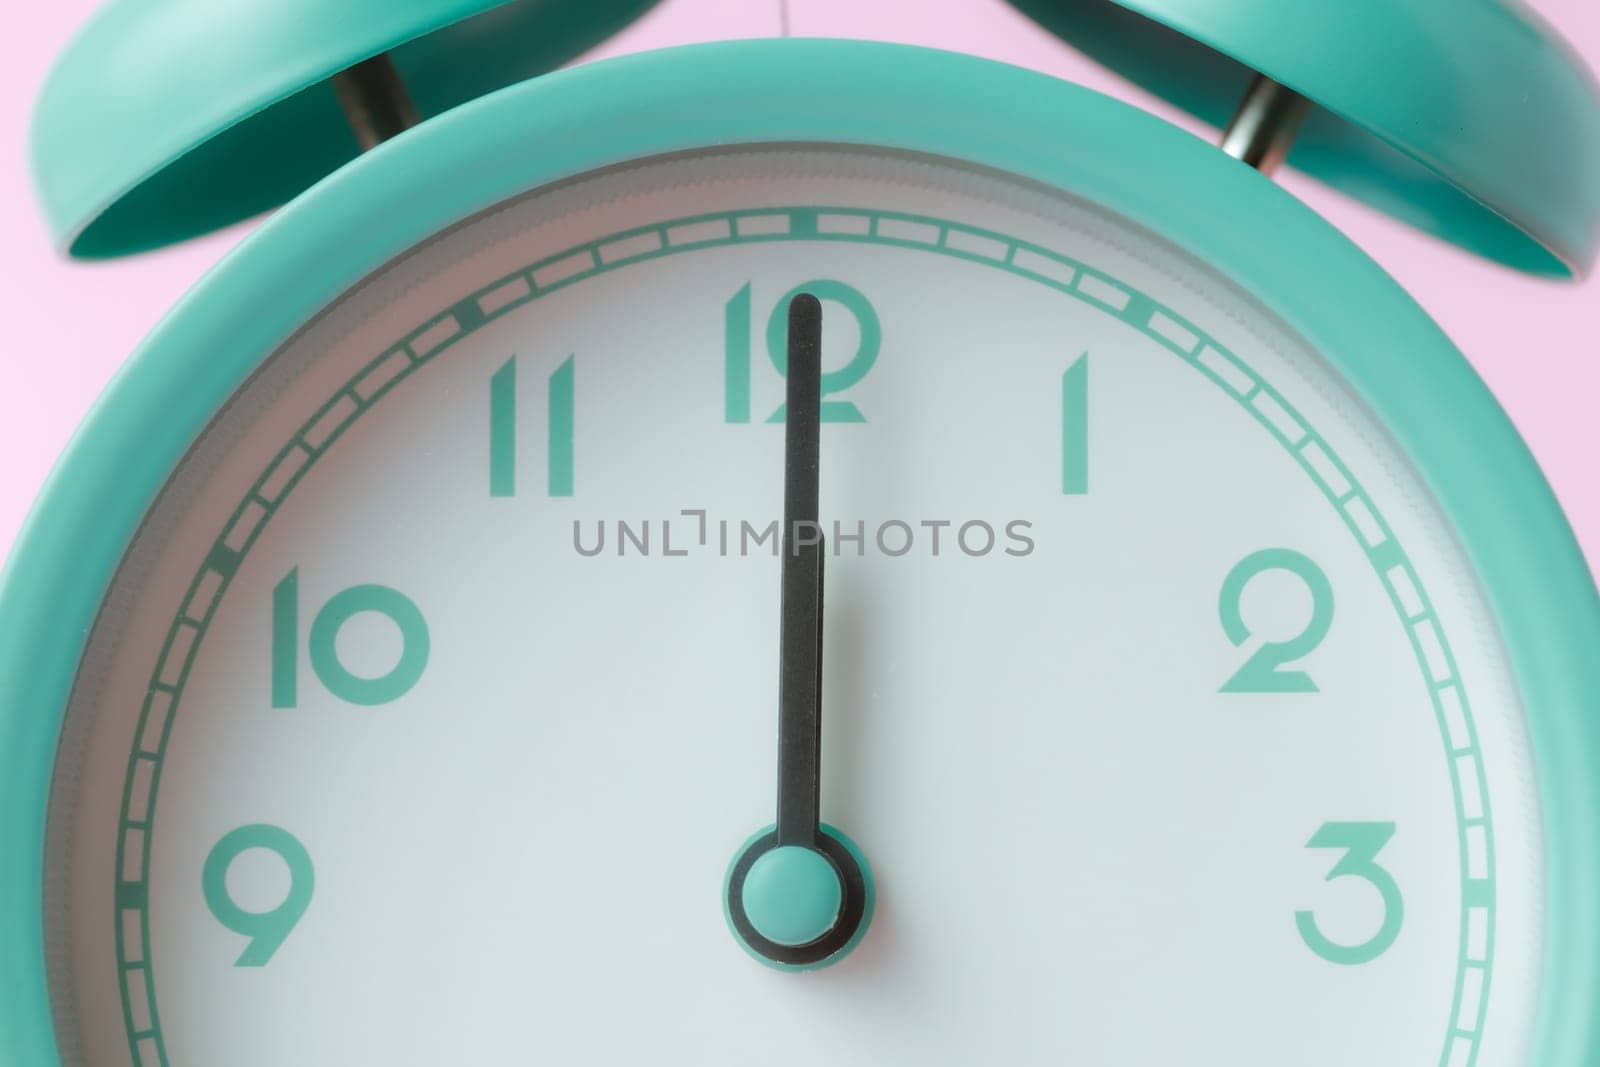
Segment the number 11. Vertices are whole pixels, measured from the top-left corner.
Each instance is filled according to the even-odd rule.
[[[517,411],[517,357],[513,356],[492,377],[490,385],[490,428],[489,482],[491,497],[512,497],[516,495]],[[571,497],[574,493],[574,451],[575,357],[570,356],[550,376],[548,383],[548,438],[547,493],[553,497]]]

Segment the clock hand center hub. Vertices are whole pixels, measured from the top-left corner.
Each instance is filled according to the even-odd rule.
[[[798,947],[818,941],[834,929],[840,916],[844,899],[844,887],[838,870],[825,854],[801,846],[785,845],[766,852],[756,859],[746,876],[743,888],[743,906],[753,928],[768,940],[785,947]]]

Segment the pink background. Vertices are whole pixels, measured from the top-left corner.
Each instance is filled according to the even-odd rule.
[[[169,251],[105,265],[66,264],[55,256],[34,207],[26,163],[26,131],[33,98],[51,60],[96,0],[52,0],[25,5],[8,19],[0,56],[0,287],[5,295],[6,342],[0,357],[0,553],[8,549],[35,494],[70,433],[126,354],[189,286],[248,230],[245,226]],[[1286,172],[1282,182],[1373,254],[1441,322],[1489,384],[1526,436],[1568,511],[1592,565],[1600,565],[1600,478],[1591,470],[1600,446],[1600,276],[1581,286],[1524,278],[1416,233],[1308,180]],[[886,39],[966,51],[1048,72],[1107,91],[1195,128],[1151,97],[1099,69],[1047,36],[999,0],[791,0],[793,34]],[[776,35],[780,25],[778,0],[666,0],[653,13],[602,50],[606,54],[711,39]],[[1600,5],[1594,0],[1532,0],[1533,5],[1572,40],[1593,68],[1600,67]]]

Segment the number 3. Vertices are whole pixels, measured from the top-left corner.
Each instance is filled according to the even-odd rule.
[[[1367,963],[1381,955],[1392,946],[1400,933],[1404,910],[1401,892],[1392,875],[1376,863],[1377,855],[1395,834],[1395,824],[1391,822],[1328,822],[1323,825],[1307,844],[1308,848],[1344,848],[1346,853],[1325,878],[1330,882],[1341,877],[1355,877],[1365,880],[1378,890],[1384,907],[1384,918],[1378,932],[1366,942],[1353,946],[1337,944],[1323,935],[1310,911],[1296,911],[1295,916],[1300,936],[1314,953],[1334,964],[1355,965]]]

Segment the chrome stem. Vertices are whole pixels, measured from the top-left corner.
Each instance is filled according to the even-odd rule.
[[[333,76],[332,82],[341,106],[363,152],[368,151],[421,121],[421,116],[389,54],[379,54]]]
[[[1221,140],[1221,150],[1270,176],[1283,164],[1311,108],[1310,100],[1263,75],[1257,75]]]

